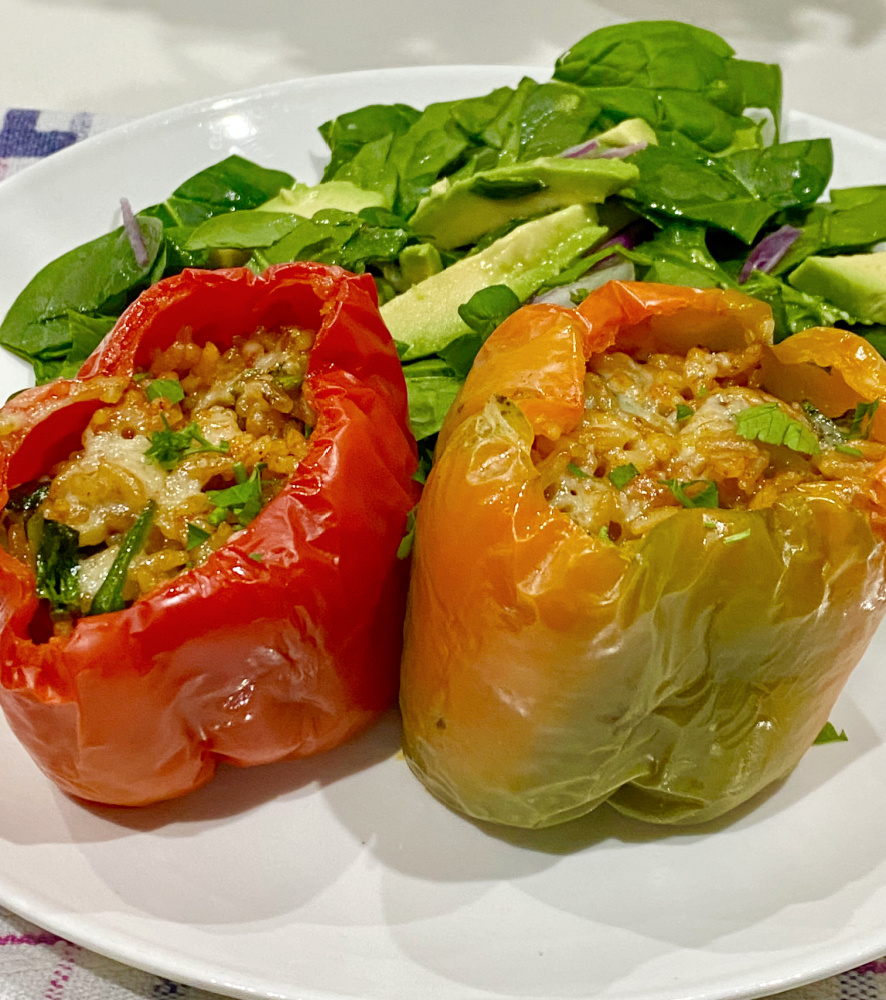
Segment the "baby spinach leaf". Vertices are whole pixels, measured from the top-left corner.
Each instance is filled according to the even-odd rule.
[[[80,596],[78,552],[79,536],[77,531],[62,523],[35,515],[28,521],[28,537],[35,555],[36,592],[39,597],[47,599],[57,611],[79,607]]]
[[[512,313],[521,306],[521,301],[511,288],[506,285],[497,284],[481,289],[472,295],[468,301],[457,308],[459,316],[471,330],[485,339]]]
[[[189,251],[224,248],[242,248],[266,247],[276,243],[294,229],[299,218],[288,213],[267,212],[259,210],[244,210],[213,216],[194,229],[185,242],[185,249]]]
[[[747,108],[767,108],[778,123],[781,100],[780,72],[776,66],[736,60],[731,46],[712,32],[675,21],[649,21],[615,25],[600,29],[574,44],[556,63],[554,78],[589,88],[590,96],[603,105],[602,121],[613,124],[628,117],[643,117],[666,142],[669,134],[683,135],[704,148],[717,153],[733,145],[736,134],[752,125],[742,114]]]
[[[438,432],[448,411],[459,391],[463,380],[442,358],[427,358],[403,366],[406,385],[411,429],[416,439],[420,441]]]
[[[390,143],[393,138],[407,131],[421,116],[421,112],[405,104],[385,105],[374,104],[342,115],[321,125],[319,131],[330,150],[330,160],[324,171],[322,180],[326,181],[338,175],[343,166],[351,162],[361,149],[380,140]]]
[[[634,161],[640,170],[640,177],[628,194],[630,201],[641,211],[658,213],[722,228],[747,244],[752,242],[769,219],[781,209],[789,193],[776,187],[776,178],[786,179],[781,172],[787,163],[793,163],[804,179],[793,182],[804,194],[822,182],[821,163],[817,159],[807,170],[797,163],[796,154],[782,159],[765,160],[764,151],[745,151],[721,158],[692,158],[676,148],[650,146],[634,155]]]
[[[42,356],[49,350],[54,357],[65,356],[72,343],[70,315],[76,313],[90,315],[119,314],[131,298],[145,286],[162,243],[162,226],[157,219],[142,219],[140,223],[149,261],[144,267],[137,263],[129,240],[122,227],[61,256],[41,270],[18,296],[0,326],[0,344],[28,360]]]
[[[131,562],[135,555],[144,548],[156,511],[156,503],[151,499],[139,514],[131,528],[123,536],[116,555],[104,580],[97,590],[90,607],[89,614],[93,615],[122,610],[126,605],[123,595],[124,587]]]

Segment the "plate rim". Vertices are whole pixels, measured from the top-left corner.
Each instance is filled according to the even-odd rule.
[[[27,184],[39,184],[43,176],[79,158],[100,156],[103,150],[118,143],[126,144],[130,137],[220,109],[259,100],[272,101],[293,90],[309,91],[347,85],[380,78],[408,82],[419,76],[425,81],[462,73],[504,78],[511,74],[535,74],[547,79],[551,68],[503,64],[440,64],[345,72],[311,77],[300,77],[237,90],[215,97],[203,98],[128,121],[76,143],[0,182],[0,206]],[[88,933],[81,933],[75,925],[77,914],[46,914],[39,901],[51,902],[39,892],[9,891],[4,878],[0,875],[0,904],[19,916],[102,956],[150,973],[234,997],[264,997],[297,996],[309,1000],[360,1000],[356,995],[320,991],[290,983],[290,993],[280,994],[280,984],[267,979],[259,986],[236,983],[232,977],[214,977],[205,962],[181,955],[185,964],[165,965],[121,947],[109,947]],[[757,991],[739,987],[715,994],[725,1000],[757,997],[813,982],[846,970],[846,962],[835,958],[812,971],[801,971],[791,975],[778,974]],[[801,120],[823,130],[822,135],[843,134],[860,138],[881,148],[886,159],[886,140],[805,113],[788,111],[784,121]],[[853,967],[879,957],[886,948],[886,927],[881,938],[866,945],[847,958]],[[0,714],[0,727],[7,728],[6,720]],[[123,934],[124,941],[133,939]]]

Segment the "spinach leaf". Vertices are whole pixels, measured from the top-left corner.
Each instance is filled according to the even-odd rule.
[[[820,194],[827,182],[831,153],[828,139],[804,143],[792,143],[760,150],[744,150],[719,158],[695,158],[674,147],[648,147],[635,155],[634,161],[641,171],[639,180],[628,194],[629,200],[641,213],[676,217],[722,228],[747,244],[752,242],[769,219],[793,200],[811,201]]]
[[[468,301],[458,307],[458,315],[472,331],[456,338],[437,353],[462,381],[467,375],[480,348],[493,330],[521,305],[519,297],[507,285],[491,285],[476,291]]]
[[[772,308],[775,325],[775,341],[779,342],[792,334],[814,326],[832,326],[857,322],[853,316],[819,296],[797,290],[776,276],[755,271],[740,288],[744,293],[763,300]]]
[[[96,592],[89,610],[90,615],[106,613],[121,610],[126,606],[123,593],[130,564],[135,555],[144,548],[156,510],[156,503],[151,499],[140,513],[132,526],[124,535],[120,543],[118,551],[104,580]]]
[[[738,283],[718,262],[707,245],[707,231],[705,227],[692,223],[673,222],[667,226],[637,248],[637,254],[651,262],[644,275],[644,280],[700,288],[709,287],[736,288]]]
[[[66,357],[74,342],[70,318],[73,313],[91,316],[118,315],[132,297],[146,285],[162,243],[162,227],[157,219],[142,219],[140,223],[149,259],[145,266],[138,265],[129,241],[122,227],[61,256],[41,270],[18,296],[0,326],[0,344],[26,359]]]
[[[194,251],[223,248],[249,249],[270,246],[289,234],[297,225],[299,217],[286,213],[267,212],[259,210],[245,210],[213,216],[195,228],[184,243],[184,250]]]
[[[254,256],[262,266],[295,260],[312,260],[338,265],[357,273],[363,273],[369,266],[397,260],[401,252],[412,237],[395,216],[369,209],[357,214],[334,209],[327,209],[315,214],[310,220],[288,216],[293,228],[283,238],[269,246],[257,250]],[[383,224],[373,224],[373,219],[381,219]]]
[[[79,608],[80,597],[78,552],[79,536],[77,531],[62,523],[34,515],[28,521],[28,534],[32,549],[35,553],[36,592],[39,597],[47,599],[55,610],[65,610]]]
[[[222,212],[256,208],[278,193],[281,188],[293,186],[294,178],[286,172],[265,168],[237,155],[233,155],[191,176],[174,191],[171,199],[173,204],[194,203],[204,206],[214,214]],[[187,222],[182,218],[178,223]]]
[[[463,380],[443,358],[428,358],[404,365],[403,369],[406,385],[411,429],[416,439],[420,441],[438,432],[448,411],[460,390]]]
[[[554,74],[555,79],[585,86],[604,109],[596,125],[605,127],[629,117],[642,117],[654,127],[663,143],[681,135],[710,152],[720,152],[735,144],[737,134],[754,126],[742,113],[749,108],[767,108],[778,125],[781,101],[781,83],[779,67],[734,59],[733,49],[715,33],[675,21],[643,21],[611,26],[596,31],[579,41],[558,59]]]
[[[393,138],[407,131],[421,115],[421,112],[405,104],[385,105],[375,104],[342,115],[321,125],[319,131],[330,150],[330,160],[324,171],[322,180],[326,181],[338,175],[344,165],[351,163],[364,147],[380,141],[389,143]]]
[[[829,202],[819,203],[802,212],[794,210],[785,212],[784,219],[801,228],[801,234],[772,272],[778,275],[792,269],[808,256],[823,253],[834,253],[865,249],[873,244],[886,239],[886,185],[832,190]]]

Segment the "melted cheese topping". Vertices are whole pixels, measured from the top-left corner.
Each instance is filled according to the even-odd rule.
[[[806,455],[782,445],[771,445],[743,437],[735,417],[753,406],[776,404],[786,416],[814,432],[814,428],[802,406],[777,401],[757,386],[762,349],[757,344],[742,351],[717,353],[695,348],[685,357],[655,354],[644,363],[618,352],[592,357],[585,380],[585,411],[577,428],[554,443],[538,438],[534,456],[550,503],[590,533],[615,541],[635,539],[686,506],[680,496],[691,501],[704,490],[715,486],[717,507],[755,509],[770,506],[784,491],[797,489],[834,496],[863,506],[870,494],[873,471],[886,454],[886,446],[866,440],[852,441],[852,454],[821,441],[821,454]]]

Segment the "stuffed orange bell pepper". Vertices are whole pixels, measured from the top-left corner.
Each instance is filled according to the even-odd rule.
[[[608,803],[625,814],[656,822],[687,823],[718,817],[790,771],[815,740],[883,615],[886,491],[886,363],[859,337],[834,329],[812,329],[773,346],[769,306],[734,292],[610,282],[574,310],[547,305],[526,306],[511,316],[486,342],[444,425],[417,517],[401,691],[406,756],[414,772],[444,803],[473,817],[530,828],[556,824]]]
[[[246,270],[188,271],[151,287],[133,304],[75,378],[24,391],[0,412],[0,499],[4,505],[0,559],[0,702],[11,727],[41,768],[67,793],[109,804],[139,805],[183,794],[208,781],[220,761],[246,766],[317,753],[347,739],[396,702],[407,565],[396,556],[416,494],[414,442],[408,428],[405,386],[394,345],[380,317],[373,282],[332,267],[303,263],[273,267],[259,277]]]

